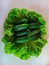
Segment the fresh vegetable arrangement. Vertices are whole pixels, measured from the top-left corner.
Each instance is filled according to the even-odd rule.
[[[41,15],[33,11],[29,11],[25,9],[21,9],[13,8],[13,10],[12,8],[10,12],[9,12],[7,17],[4,23],[4,35],[2,39],[2,40],[4,43],[4,48],[6,53],[9,54],[13,54],[18,57],[24,60],[26,60],[32,56],[34,56],[38,57],[41,52],[43,47],[47,42],[44,38],[44,37],[46,34],[46,23],[44,19],[43,19]]]

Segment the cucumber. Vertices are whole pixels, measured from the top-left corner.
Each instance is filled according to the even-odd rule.
[[[14,31],[17,31],[15,32],[27,29],[28,25],[26,24],[20,24],[22,25],[18,25],[14,26]]]
[[[35,30],[31,32],[29,36],[35,35],[40,32],[39,31],[39,30]]]
[[[31,23],[36,23],[38,20],[38,18],[32,17],[34,18],[29,19],[31,18],[28,19],[28,24]]]
[[[27,23],[28,22],[26,18],[20,20],[14,23],[17,25],[18,24]]]
[[[39,32],[38,34],[32,36],[29,38],[33,41],[39,38],[40,36]]]
[[[29,25],[28,23],[29,29],[32,29],[39,28],[39,24],[35,23],[30,23]]]
[[[21,37],[23,38],[17,38],[15,42],[18,43],[25,43],[29,41],[30,40],[26,37]]]
[[[28,32],[26,31],[22,31],[24,32],[19,32],[15,35],[17,36],[21,36],[26,35],[24,36],[28,35]]]

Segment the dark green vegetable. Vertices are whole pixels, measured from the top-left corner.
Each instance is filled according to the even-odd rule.
[[[30,35],[31,36],[36,34],[39,33],[39,30],[35,30],[31,32]]]
[[[17,35],[15,36],[19,36],[28,35],[28,32],[27,31],[23,31],[15,34]]]
[[[27,26],[27,24],[22,24],[20,25],[14,26],[14,30],[17,31],[15,32],[27,29],[28,24]]]
[[[29,23],[29,29],[34,29],[39,28],[40,24],[35,23],[31,23],[30,25]]]
[[[5,52],[8,54],[13,54],[18,57],[24,60],[26,60],[30,58],[32,56],[37,56],[35,57],[39,56],[42,50],[42,49],[47,42],[46,38],[45,40],[44,37],[46,33],[46,23],[41,15],[33,11],[29,11],[25,9],[20,9],[14,8],[9,12],[4,24],[4,35],[2,39],[2,40],[5,44],[4,45]]]
[[[40,37],[40,33],[38,33],[36,34],[31,36],[32,41],[36,40]]]
[[[16,43],[26,43],[30,40],[26,37],[20,37],[22,38],[17,38],[16,41]]]
[[[28,22],[26,18],[24,18],[20,20],[15,22],[15,25],[22,24],[24,24]]]

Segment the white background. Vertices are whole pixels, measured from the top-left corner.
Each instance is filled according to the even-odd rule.
[[[49,65],[49,0],[0,0],[0,65]],[[42,51],[39,57],[38,58],[34,57],[30,58],[31,59],[24,61],[26,60],[22,60],[14,56],[9,54],[5,54],[4,51],[4,46],[1,40],[1,39],[3,35],[3,24],[7,15],[7,14],[11,8],[15,8],[13,7],[20,8],[27,8],[29,10],[34,10],[40,13],[41,13],[41,14],[46,21],[47,23],[47,38],[48,42],[44,47],[42,50]]]

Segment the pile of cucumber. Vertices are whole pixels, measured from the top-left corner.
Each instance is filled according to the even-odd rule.
[[[33,22],[28,22],[30,21],[26,18],[24,18],[18,21],[16,21],[16,23],[14,27],[13,28],[14,34],[15,32],[15,36],[16,40],[15,38],[16,43],[25,43],[30,41],[31,40],[35,40],[39,38],[40,37],[40,33],[39,29],[40,23],[35,22],[31,21]],[[29,31],[28,32],[28,30],[29,30]]]

